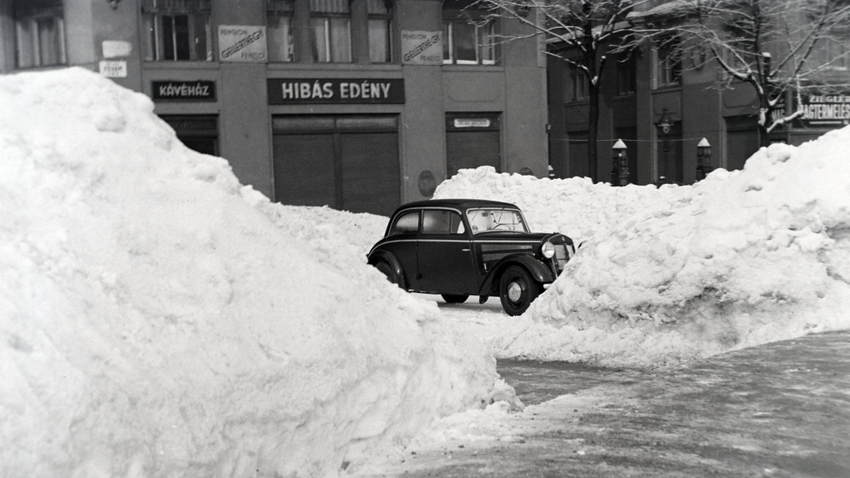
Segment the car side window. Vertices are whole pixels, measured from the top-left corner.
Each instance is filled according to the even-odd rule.
[[[398,216],[390,232],[390,235],[394,235],[408,233],[414,233],[418,231],[419,221],[419,210],[414,211],[409,211]]]
[[[454,211],[442,210],[425,210],[423,213],[423,234],[462,234],[464,230],[460,214]]]

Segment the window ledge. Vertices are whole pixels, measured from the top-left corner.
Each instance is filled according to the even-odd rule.
[[[154,70],[216,70],[220,69],[220,62],[210,61],[157,61],[145,60],[143,63],[143,69]]]
[[[269,71],[308,71],[331,71],[335,72],[350,71],[354,72],[373,71],[380,71],[401,72],[401,65],[390,63],[362,64],[352,63],[305,63],[283,62],[270,62],[265,65]]]
[[[678,84],[674,85],[668,85],[660,86],[653,88],[652,92],[671,92],[680,91],[682,90],[682,86],[681,84]]]
[[[442,67],[444,71],[449,72],[480,72],[484,71],[497,72],[504,72],[506,68],[502,65],[465,65],[447,64],[443,64]]]

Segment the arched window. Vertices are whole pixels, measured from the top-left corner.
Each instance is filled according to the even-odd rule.
[[[496,64],[495,37],[495,25],[494,21],[487,19],[484,11],[472,8],[474,1],[466,0],[446,0],[443,6],[443,44],[444,52],[443,56],[445,64],[488,65]]]
[[[64,14],[61,0],[16,0],[14,7],[14,11],[16,30],[16,67],[21,68],[62,65],[67,63],[66,52]]]

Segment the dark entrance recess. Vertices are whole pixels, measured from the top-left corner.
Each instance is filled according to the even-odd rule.
[[[174,129],[179,140],[186,146],[195,151],[205,154],[218,156],[218,135],[217,116],[211,115],[161,115],[160,117]]]
[[[273,117],[273,143],[275,194],[276,201],[286,204],[310,206],[327,206],[352,212],[366,212],[388,216],[400,205],[400,173],[398,147],[398,119],[396,115],[346,115],[342,116],[294,115]]]
[[[731,170],[738,170],[743,169],[746,160],[760,148],[760,144],[759,133],[757,123],[757,118],[750,116],[745,116],[741,117],[726,117],[727,143],[726,169]]]
[[[501,149],[500,134],[500,115],[496,113],[447,113],[446,118],[447,178],[451,178],[461,169],[472,169],[482,166],[492,166],[500,173],[500,153]]]
[[[677,122],[671,125],[668,132],[658,131],[657,158],[657,184],[683,184],[683,155],[682,132],[681,123]]]

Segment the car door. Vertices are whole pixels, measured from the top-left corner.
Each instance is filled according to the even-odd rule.
[[[471,244],[471,236],[464,226],[459,211],[445,209],[424,209],[422,217],[422,223],[417,249],[419,268],[418,278],[422,292],[477,295],[479,288]]]

